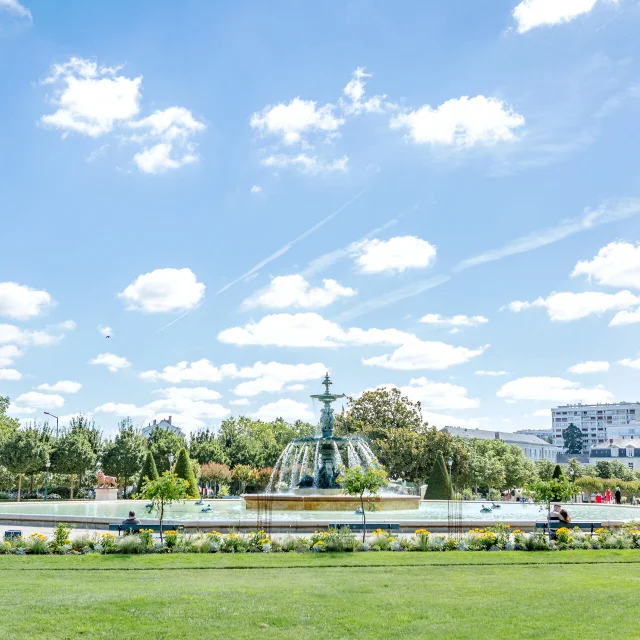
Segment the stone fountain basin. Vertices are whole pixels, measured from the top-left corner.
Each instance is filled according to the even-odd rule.
[[[318,490],[311,489],[307,490],[298,489],[295,494],[243,494],[242,497],[245,501],[246,509],[265,509],[267,502],[270,509],[292,511],[353,511],[361,506],[358,498],[342,495],[339,490],[323,490],[327,493],[318,494]],[[396,495],[378,495],[374,498],[366,498],[367,502],[375,504],[380,511],[387,511],[419,509],[420,496]]]

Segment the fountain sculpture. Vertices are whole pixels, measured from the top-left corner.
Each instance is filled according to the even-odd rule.
[[[266,492],[276,509],[313,510],[350,510],[359,504],[355,498],[342,495],[339,477],[342,469],[357,466],[366,467],[378,463],[365,438],[357,435],[338,436],[334,434],[335,418],[332,403],[346,395],[330,393],[331,381],[327,372],[322,384],[326,387],[324,393],[310,396],[323,404],[318,432],[315,436],[296,439],[289,443],[276,462]],[[409,509],[419,507],[419,497],[395,494],[384,495],[375,498],[382,508]],[[248,509],[257,508],[258,501],[265,498],[254,494],[243,495]]]

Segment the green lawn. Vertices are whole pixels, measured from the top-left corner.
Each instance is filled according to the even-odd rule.
[[[188,555],[170,556],[0,557],[0,638],[198,638],[287,638],[308,639],[526,638],[640,639],[640,624],[635,613],[640,592],[640,554],[636,551],[580,551],[551,553],[378,553],[329,555],[299,554]]]

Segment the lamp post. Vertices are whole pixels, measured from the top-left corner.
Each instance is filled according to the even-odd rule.
[[[56,416],[50,413],[45,411],[44,414],[48,415],[55,418],[56,420],[56,438],[58,438],[58,432],[59,420],[58,416]]]
[[[450,490],[450,499],[453,499],[452,475],[452,467],[453,461],[452,457],[449,457],[447,461],[449,469]]]
[[[573,486],[573,498],[574,504],[576,501],[576,495],[574,482],[575,470],[576,469],[570,468],[569,471],[571,482]]]
[[[171,452],[168,456],[168,458],[170,466],[169,470],[172,471],[172,469],[174,458],[174,454],[172,453]]]
[[[48,499],[48,485],[49,469],[51,465],[49,459],[45,464],[46,469],[45,484],[45,501],[49,500]]]

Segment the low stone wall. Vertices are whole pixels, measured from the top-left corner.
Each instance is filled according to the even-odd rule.
[[[351,496],[339,495],[304,495],[272,494],[268,496],[255,494],[246,494],[241,497],[245,500],[247,509],[264,509],[267,501],[271,509],[279,511],[348,511],[352,512],[360,506],[360,500]],[[388,496],[378,496],[366,499],[368,503],[372,503],[379,507],[381,511],[401,511],[419,509],[420,500],[419,496],[399,495],[392,495]]]

